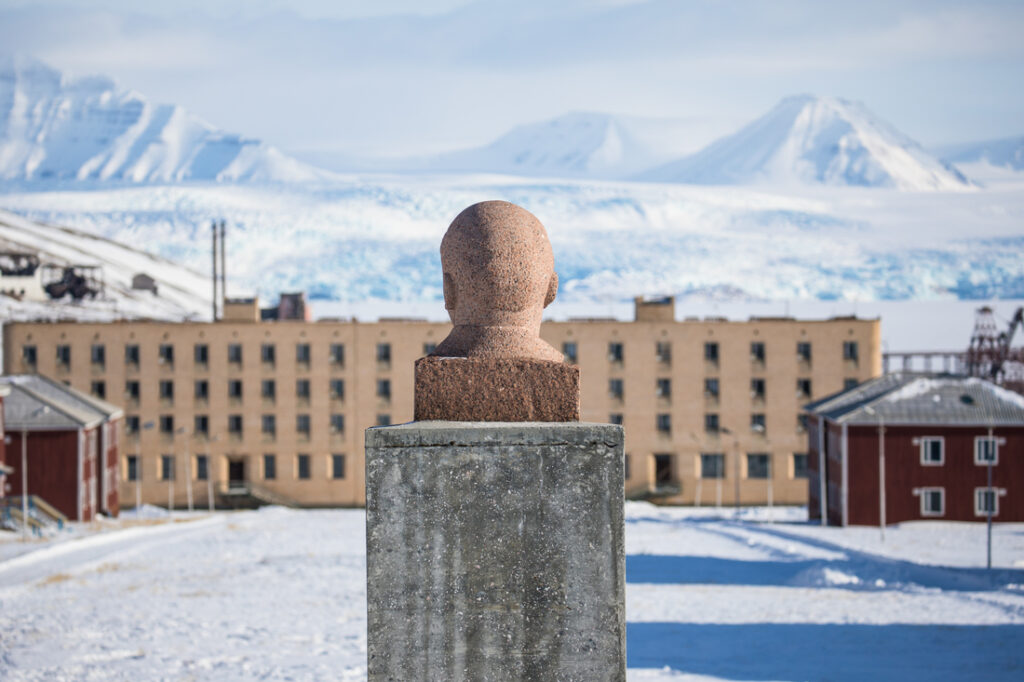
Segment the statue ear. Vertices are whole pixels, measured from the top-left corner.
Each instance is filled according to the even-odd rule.
[[[558,278],[557,273],[552,273],[549,283],[544,302],[544,306],[545,308],[555,300],[558,288]]]
[[[453,278],[451,277],[450,273],[445,272],[443,275],[443,294],[445,302],[445,308],[448,310],[455,310],[457,302],[456,289]]]

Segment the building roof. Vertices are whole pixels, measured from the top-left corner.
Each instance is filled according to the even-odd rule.
[[[38,375],[12,375],[0,377],[0,386],[8,387],[10,391],[3,404],[5,425],[8,430],[31,429],[68,429],[87,428],[100,424],[106,419],[113,419],[123,415],[121,408],[48,378]]]
[[[1024,426],[1024,397],[980,378],[949,375],[925,375],[895,371],[805,406],[806,411],[836,422],[860,425],[875,425],[881,420],[890,424]]]

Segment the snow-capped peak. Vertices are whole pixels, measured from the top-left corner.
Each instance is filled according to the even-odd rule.
[[[699,152],[644,173],[642,179],[707,184],[744,184],[765,182],[775,184],[818,184],[899,188],[905,190],[954,190],[967,188],[971,185],[958,170],[926,153],[917,143],[877,117],[861,104],[838,98],[803,94],[784,98],[769,112],[732,135],[720,139]]]
[[[154,105],[135,90],[119,89],[114,81],[102,76],[70,77],[29,56],[17,55],[0,57],[0,180],[117,180],[133,182],[160,182],[190,180],[252,180],[294,182],[321,179],[329,174],[288,157],[260,141],[224,132],[175,105]]]

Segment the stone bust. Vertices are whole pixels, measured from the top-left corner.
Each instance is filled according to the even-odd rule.
[[[551,246],[545,227],[527,210],[505,201],[487,201],[467,207],[453,220],[441,243],[444,303],[454,327],[430,355],[417,361],[415,371],[415,419],[422,420],[483,421],[579,421],[579,368],[564,362],[563,354],[539,337],[543,311],[556,297],[558,283]]]
[[[439,357],[485,357],[526,358],[562,362],[562,354],[539,337],[543,311],[555,298],[558,286],[552,249],[545,228],[533,214],[509,202],[487,201],[467,207],[452,222],[441,243],[444,301],[454,328],[432,355]]]

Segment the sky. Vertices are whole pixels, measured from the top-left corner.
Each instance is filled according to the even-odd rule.
[[[551,118],[574,110],[684,120],[694,149],[762,115],[784,96],[805,92],[856,99],[926,147],[1024,134],[1024,1],[862,0],[856,3],[785,0],[565,0],[249,0],[151,0],[0,0],[0,50],[28,54],[75,75],[104,74],[158,102],[179,104],[221,128],[259,138],[305,158],[378,155],[409,156],[485,144],[516,125]]]

